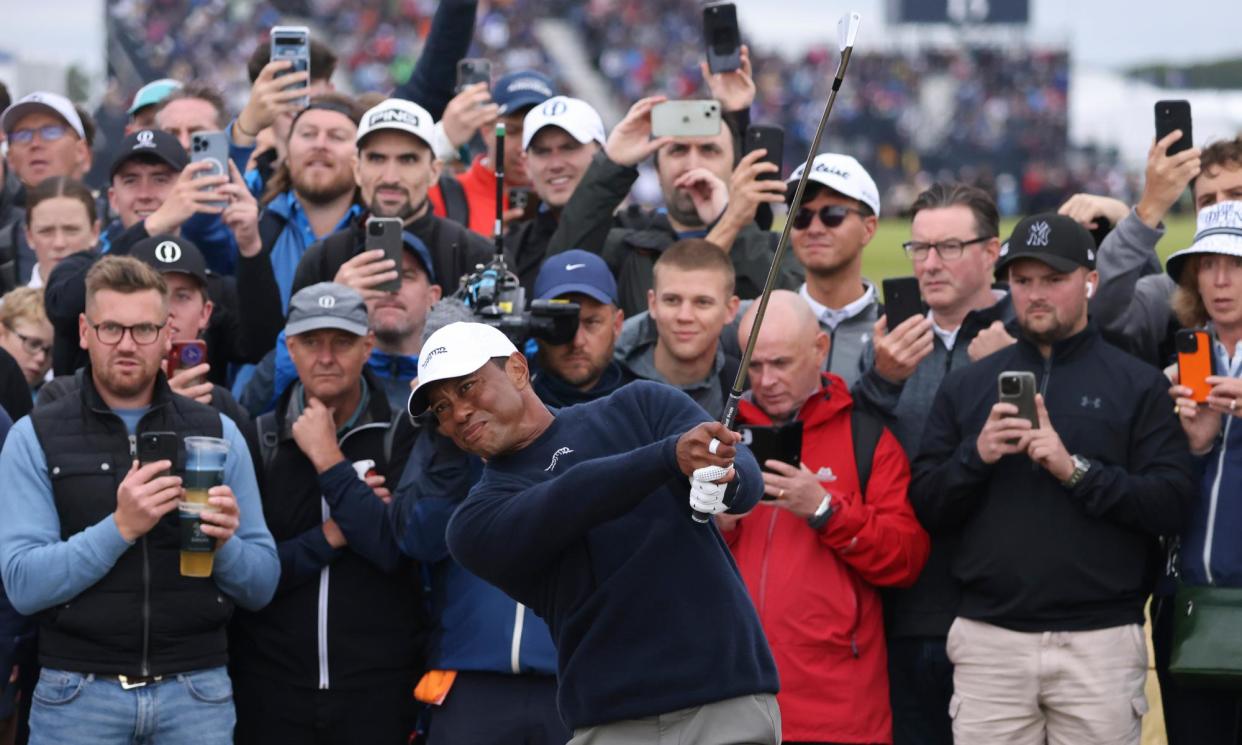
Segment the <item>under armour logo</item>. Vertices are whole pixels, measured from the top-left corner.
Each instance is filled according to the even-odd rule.
[[[559,456],[571,454],[575,451],[567,447],[562,447],[553,453],[552,459],[549,465],[545,470],[545,472],[550,472],[554,470],[558,462]]]
[[[825,466],[818,469],[816,476],[817,479],[822,482],[835,482],[837,478],[830,467]]]
[[[562,99],[558,98],[550,101],[545,104],[541,110],[542,114],[547,117],[556,117],[566,112],[568,107],[566,102]]]
[[[163,263],[170,264],[179,261],[182,256],[182,250],[178,243],[171,241],[163,241],[156,246],[154,250],[154,255],[157,260]]]
[[[330,309],[334,307],[336,303],[336,299],[331,296],[323,296],[318,299],[318,305],[323,308]]]
[[[1098,410],[1102,408],[1102,399],[1098,397],[1093,399],[1084,395],[1081,400],[1081,408],[1093,408]]]
[[[1031,225],[1027,240],[1028,246],[1040,246],[1045,247],[1049,245],[1050,233],[1050,225],[1045,221],[1042,220]]]
[[[574,271],[578,269],[585,268],[586,264],[581,263],[577,264],[569,264],[565,266],[566,271]]]
[[[142,130],[137,133],[135,149],[142,148],[155,148],[154,132],[150,130]]]

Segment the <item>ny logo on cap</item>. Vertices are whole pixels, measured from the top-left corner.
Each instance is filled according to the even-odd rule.
[[[334,307],[336,303],[336,299],[331,296],[323,296],[318,299],[318,305],[323,308],[330,309]]]
[[[174,263],[180,260],[182,256],[182,249],[175,241],[163,241],[156,246],[154,250],[154,255],[156,259],[163,263]]]
[[[1049,245],[1050,233],[1050,225],[1045,221],[1042,220],[1031,225],[1026,243],[1030,246],[1037,246],[1046,247]]]
[[[420,126],[419,121],[419,117],[415,114],[399,109],[389,109],[372,114],[367,123],[370,128],[383,123],[394,123],[406,124],[415,127]]]
[[[552,117],[558,116],[566,112],[567,108],[567,104],[563,101],[559,100],[556,100],[546,103],[540,112],[545,116]]]
[[[140,148],[151,148],[155,147],[154,132],[150,130],[142,130],[137,133],[135,149]]]

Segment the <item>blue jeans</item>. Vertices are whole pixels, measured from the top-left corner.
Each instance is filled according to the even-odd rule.
[[[169,676],[160,682],[128,690],[123,689],[116,679],[43,668],[33,695],[30,745],[60,745],[64,743],[96,743],[100,745],[151,743],[159,745],[228,745],[232,744],[235,721],[232,686],[225,667],[220,667]]]

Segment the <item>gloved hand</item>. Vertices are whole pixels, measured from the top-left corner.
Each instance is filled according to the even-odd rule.
[[[726,511],[728,507],[724,500],[727,483],[733,476],[733,467],[709,466],[695,470],[690,480],[690,491],[689,500],[691,508],[696,511],[711,515],[719,514]]]

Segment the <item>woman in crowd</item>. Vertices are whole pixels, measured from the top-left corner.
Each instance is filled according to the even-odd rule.
[[[1200,494],[1187,517],[1173,565],[1182,585],[1242,588],[1242,541],[1237,540],[1242,527],[1242,423],[1234,424],[1235,418],[1242,418],[1242,202],[1221,202],[1198,212],[1198,229],[1193,245],[1169,257],[1166,271],[1178,283],[1171,304],[1184,328],[1206,328],[1211,338],[1216,373],[1206,380],[1211,389],[1205,404],[1196,404],[1189,386],[1177,384],[1171,387],[1177,413],[1202,470]],[[1170,676],[1169,665],[1176,613],[1171,597],[1165,597],[1158,610],[1154,637],[1164,710],[1170,745],[1236,745],[1242,732],[1242,692],[1187,687]]]
[[[36,255],[37,263],[30,282],[30,287],[42,287],[57,264],[66,256],[91,249],[98,241],[100,230],[94,199],[89,189],[81,182],[70,178],[58,176],[46,179],[27,192],[27,240]]]

